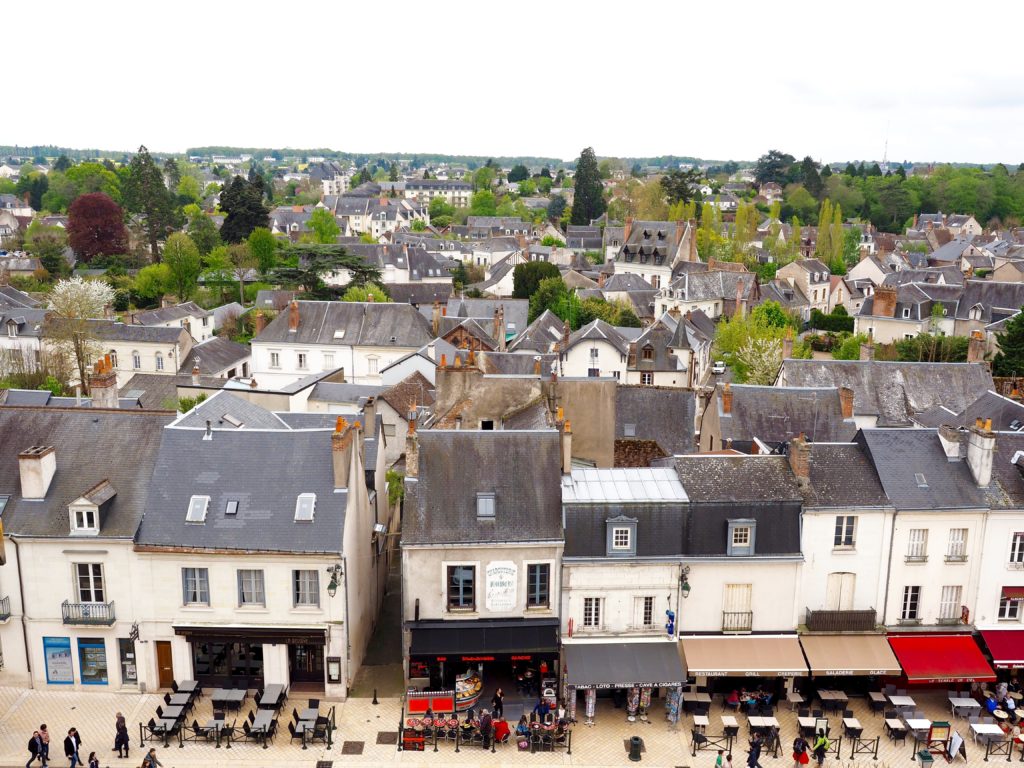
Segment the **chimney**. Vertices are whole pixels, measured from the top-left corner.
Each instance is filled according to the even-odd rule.
[[[108,304],[103,307],[104,318],[109,320],[113,318],[113,311],[111,305]]]
[[[971,332],[969,339],[969,344],[967,354],[967,363],[973,363],[982,362],[984,358],[984,336],[981,331],[977,330]]]
[[[253,377],[250,380],[250,389],[255,390],[258,388],[257,380]]]
[[[540,356],[537,356],[534,360],[534,375],[540,377],[542,374],[542,365]]]
[[[874,302],[872,314],[878,317],[882,317],[891,318],[895,317],[897,301],[897,292],[894,287],[884,286],[877,286],[874,291]]]
[[[495,335],[498,345],[497,352],[506,352],[507,348],[506,329],[504,315],[504,306],[500,304],[496,311],[495,322]]]
[[[436,345],[432,342],[426,346],[427,353],[427,357],[432,361],[436,360]]]
[[[408,431],[406,436],[405,457],[406,466],[405,477],[418,477],[419,456],[418,445],[418,436],[416,431],[417,413],[415,404],[408,414]]]
[[[667,313],[676,321],[678,322],[682,316],[681,310],[679,309],[678,305],[675,305],[669,309]],[[689,320],[690,313],[688,310],[686,319]]]
[[[854,394],[853,390],[847,387],[840,387],[838,391],[843,419],[852,419],[854,406]]]
[[[962,459],[963,440],[964,432],[957,428],[949,425],[943,424],[938,428],[938,434],[940,441],[948,460],[958,460]]]
[[[875,351],[873,343],[870,336],[867,342],[860,345],[860,355],[859,359],[862,361],[869,361],[874,360],[874,355]]]
[[[21,482],[22,498],[39,500],[44,499],[56,470],[56,463],[55,448],[51,446],[37,445],[20,452],[18,456]]]
[[[379,200],[379,204],[382,206],[387,206],[388,204],[388,198],[386,197],[380,197]]]
[[[561,465],[562,473],[567,475],[571,474],[572,466],[572,435],[571,424],[567,419],[564,423],[561,433]]]
[[[348,489],[351,464],[352,429],[344,417],[338,416],[336,423],[336,428],[331,438],[333,472],[335,489]]]
[[[191,380],[193,386],[200,386],[200,359],[196,358],[194,365],[191,372]]]
[[[623,239],[623,243],[627,242],[630,236],[632,230],[633,222],[633,218],[634,217],[630,216],[626,218],[624,229]]]
[[[119,405],[116,375],[112,367],[109,355],[106,355],[94,364],[93,372],[89,374],[89,389],[94,407],[117,409]]]
[[[566,351],[568,347],[571,330],[570,325],[568,321],[564,321],[563,324],[562,347],[562,352]]]
[[[746,308],[744,298],[744,284],[741,279],[737,279],[736,283],[735,298],[735,315],[742,319],[745,318]]]
[[[300,321],[299,308],[297,300],[292,300],[289,305],[289,332],[294,334],[298,330]]]
[[[733,395],[730,383],[726,382],[721,393],[721,399],[722,413],[726,415],[731,415]]]
[[[369,439],[373,439],[375,435],[376,407],[375,398],[371,396],[367,398],[363,408],[364,420],[365,424],[364,431],[365,438]]]
[[[266,316],[264,314],[261,310],[257,310],[255,314],[255,320],[254,324],[255,330],[255,335],[258,336],[263,332],[267,324]]]
[[[432,334],[435,338],[439,336],[441,312],[440,301],[435,300],[432,307]]]
[[[603,289],[607,279],[607,274],[603,270],[598,273],[598,287]]]
[[[789,445],[789,463],[798,484],[802,488],[806,487],[809,483],[809,463],[810,447],[805,438],[802,432],[798,437],[790,440]]]
[[[793,337],[792,328],[787,328],[782,343],[782,354],[783,360],[790,359],[792,358],[793,346]]]
[[[676,247],[678,247],[685,233],[686,222],[682,220],[678,220],[674,223],[676,224],[674,239],[674,243]]]
[[[366,302],[369,303],[373,303],[375,300],[374,295],[368,289],[367,292]]]
[[[967,463],[978,487],[988,487],[991,482],[995,436],[991,431],[992,425],[991,419],[983,420],[979,418],[968,434]]]
[[[443,369],[447,368],[447,358],[446,354],[442,354],[440,358],[440,368]]]

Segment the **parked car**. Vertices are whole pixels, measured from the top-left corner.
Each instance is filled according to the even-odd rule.
[[[711,370],[712,374],[717,375],[723,375],[726,371],[726,366],[725,362],[720,360],[714,362]]]

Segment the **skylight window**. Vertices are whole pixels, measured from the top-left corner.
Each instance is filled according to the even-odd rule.
[[[334,330],[333,339],[343,339],[345,335],[345,329]]]
[[[915,473],[915,479],[919,488],[927,488],[928,484],[925,476],[921,473]]]
[[[205,495],[193,495],[190,500],[186,518],[186,522],[191,523],[204,523],[210,499],[210,497]]]
[[[225,516],[233,516],[237,514],[238,507],[239,503],[238,500],[232,499],[227,501],[225,509]]]
[[[295,522],[309,522],[313,521],[315,508],[316,495],[312,493],[302,493],[297,498],[295,513]]]
[[[493,519],[495,516],[495,495],[492,493],[478,493],[476,497],[477,503],[477,518]]]
[[[230,414],[224,414],[223,420],[237,428],[241,428],[245,424],[242,421]]]

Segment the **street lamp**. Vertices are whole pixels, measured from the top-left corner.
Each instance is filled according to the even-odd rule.
[[[333,565],[326,570],[330,578],[327,588],[328,594],[332,598],[336,595],[339,584],[339,580],[342,574],[342,567],[339,565]]]
[[[681,593],[683,598],[688,598],[691,590],[691,586],[688,581],[687,577],[690,571],[690,566],[687,565],[682,567],[680,578],[681,583],[680,586]]]

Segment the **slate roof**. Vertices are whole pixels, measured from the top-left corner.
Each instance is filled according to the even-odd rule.
[[[54,396],[49,390],[28,390],[10,389],[8,390],[0,390],[0,405],[17,406],[27,406],[74,407],[89,408],[93,407],[93,400],[88,397],[79,398],[71,396]],[[143,407],[140,397],[136,395],[118,397],[118,409],[138,409]]]
[[[1024,282],[997,282],[986,280],[965,280],[963,292],[956,310],[956,320],[969,320],[972,307],[980,305],[981,309],[980,321],[986,324],[995,322],[1017,313],[1024,304]]]
[[[861,445],[854,443],[820,443],[810,443],[810,482],[805,491],[805,504],[811,507],[869,507],[888,506],[889,502],[875,468]]]
[[[213,312],[202,308],[194,302],[187,302],[178,305],[151,310],[138,313],[134,316],[134,324],[146,326],[168,323],[191,317],[204,317],[213,316]]]
[[[14,536],[70,538],[68,504],[107,479],[117,492],[101,516],[99,537],[131,538],[136,532],[164,426],[173,418],[173,414],[135,410],[118,411],[53,408],[0,408],[0,494],[12,496],[3,512],[4,533]],[[56,448],[56,472],[43,502],[22,500],[18,453],[34,445],[50,445]]]
[[[622,354],[629,354],[629,340],[613,326],[600,319],[595,319],[570,335],[568,345],[570,349],[580,343],[590,340],[599,340],[608,342]]]
[[[535,376],[535,357],[541,357],[541,378],[548,379],[555,368],[557,361],[557,354],[541,354],[535,355],[516,353],[483,352],[478,358],[480,368],[485,374],[494,375],[519,376]]]
[[[928,255],[929,262],[944,262],[949,263],[958,261],[964,253],[971,245],[969,240],[957,238],[942,245]]]
[[[1018,451],[1024,451],[1024,433],[1004,433],[996,434],[996,440],[992,473],[992,487],[985,492],[989,504],[994,508],[1006,508],[1019,509],[1024,508],[1024,474],[1017,458]]]
[[[965,277],[963,273],[955,264],[932,268],[910,268],[887,274],[883,281],[883,286],[897,286],[909,283],[925,283],[934,284],[943,283],[949,285],[963,285]]]
[[[508,349],[515,351],[531,351],[545,353],[552,351],[552,345],[557,344],[562,338],[564,323],[559,317],[546,308],[543,313],[539,316],[522,331],[519,336],[509,343]]]
[[[42,303],[34,299],[27,294],[9,285],[0,285],[0,307],[42,308]]]
[[[228,338],[215,336],[193,346],[190,351],[183,359],[179,369],[180,374],[191,374],[196,361],[200,362],[200,371],[221,371],[240,364],[251,357],[251,349],[246,345],[235,343]]]
[[[38,338],[42,336],[42,327],[48,310],[18,307],[19,308],[9,308],[0,304],[0,334],[7,335],[8,331],[8,324],[13,322],[18,336]]]
[[[407,479],[402,544],[424,544],[442,547],[446,544],[488,542],[556,541],[562,540],[560,468],[560,436],[555,430],[527,431],[420,430],[419,435],[419,479]],[[495,493],[495,518],[482,520],[477,519],[477,493]]]
[[[697,271],[686,269],[661,293],[686,301],[735,300],[737,282],[743,282],[743,297],[750,300],[756,294],[756,274],[745,272],[734,272],[722,270],[706,271]]]
[[[137,397],[143,408],[150,409],[173,409],[177,398],[177,386],[192,386],[191,375],[172,375],[135,373],[120,390],[120,394],[125,397]],[[229,381],[218,377],[202,375],[200,379],[200,386],[204,388],[221,388]]]
[[[813,387],[848,387],[854,391],[854,413],[859,416],[877,416],[878,426],[910,426],[912,415],[938,405],[943,405],[958,413],[962,411],[982,393],[993,388],[992,376],[985,364],[815,360],[788,359],[784,362],[778,383],[788,386]]]
[[[651,284],[638,275],[627,273],[615,273],[607,278],[601,290],[605,292],[646,291],[652,290]]]
[[[414,305],[432,305],[435,300],[445,304],[452,293],[452,285],[448,283],[389,283],[386,287],[389,295],[394,302],[406,303]]]
[[[960,426],[973,426],[977,418],[986,419],[991,419],[993,423],[992,427],[993,431],[1017,431],[1024,428],[1024,403],[1009,398],[992,391],[986,391],[959,414],[951,417],[941,423]],[[1011,426],[1014,422],[1018,423],[1016,428]]]
[[[462,298],[453,296],[448,300],[447,309],[447,317],[475,318],[485,320],[485,327],[492,327],[494,311],[500,306],[503,310],[507,335],[516,335],[528,326],[529,301],[525,299],[496,298],[492,299],[478,299]],[[425,309],[429,312],[430,308]]]
[[[921,509],[933,511],[951,509],[984,507],[985,494],[977,487],[966,461],[948,461],[936,431],[929,429],[869,429],[858,432],[857,441],[866,448],[888,497],[897,509]]]
[[[177,427],[187,427],[205,430],[208,420],[212,430],[280,430],[289,428],[279,417],[267,410],[225,390],[221,390],[197,405],[173,424]]]
[[[98,339],[107,339],[127,342],[132,341],[143,343],[163,343],[175,345],[181,342],[183,338],[187,338],[188,334],[182,327],[175,327],[130,325],[111,320],[99,319],[92,319],[86,321],[92,328],[92,332]],[[52,317],[46,322],[57,324],[62,322],[62,318]]]
[[[724,384],[718,384],[713,407],[718,408],[723,440],[748,441],[757,438],[768,444],[781,444],[802,434],[811,442],[845,442],[851,440],[857,431],[853,420],[844,420],[838,389],[833,387],[783,387],[731,384],[732,401],[731,414],[725,414],[721,407]]]
[[[313,390],[309,396],[309,400],[316,401],[342,403],[356,403],[365,398],[378,395],[387,388],[379,385],[362,385],[345,383],[321,382],[315,385]]]
[[[175,548],[215,549],[317,553],[341,553],[348,491],[336,492],[334,488],[330,430],[310,431],[281,429],[264,432],[242,430],[216,431],[212,440],[204,440],[204,429],[169,428],[164,431],[142,522],[136,538],[137,544]],[[210,495],[206,521],[201,524],[185,522],[191,495]],[[294,521],[297,496],[302,493],[316,494],[314,518],[310,523]],[[228,500],[239,501],[236,515],[224,515]]]
[[[396,303],[368,302],[298,301],[300,320],[297,332],[289,332],[289,308],[278,314],[254,341],[261,343],[315,344],[345,346],[383,346],[418,347],[428,342],[432,337],[428,321],[411,305]],[[344,332],[343,338],[335,337],[340,330]]]
[[[254,308],[261,309],[270,309],[278,311],[287,308],[288,303],[297,296],[297,292],[293,290],[271,289],[262,289],[257,292]]]
[[[434,386],[419,371],[415,371],[397,384],[381,392],[378,397],[394,409],[400,416],[405,417],[413,408],[421,406],[431,406],[435,403]]]
[[[802,500],[801,491],[790,469],[788,457],[771,455],[765,456],[693,454],[674,458],[674,462],[683,485],[691,501],[741,502],[782,501]]]

